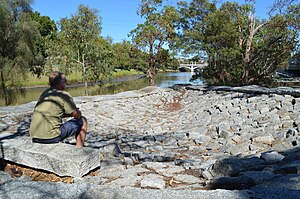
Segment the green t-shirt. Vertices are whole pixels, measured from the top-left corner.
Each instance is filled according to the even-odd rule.
[[[65,114],[70,114],[76,110],[76,106],[71,96],[68,92],[51,88],[49,88],[42,93],[35,107],[34,112],[32,116],[32,119],[29,132],[31,137],[36,138],[45,139],[49,139],[54,138],[60,135],[60,127],[62,123],[62,119]]]

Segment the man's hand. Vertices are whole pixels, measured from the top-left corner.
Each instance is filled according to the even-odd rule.
[[[71,116],[77,119],[79,119],[80,118],[82,114],[80,110],[79,109],[78,107],[76,111],[75,109],[75,111],[71,113]]]

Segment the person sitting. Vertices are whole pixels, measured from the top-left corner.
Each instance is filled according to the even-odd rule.
[[[76,142],[76,146],[83,148],[87,130],[87,119],[83,117],[81,111],[77,108],[71,95],[67,92],[65,90],[67,80],[65,74],[58,71],[54,71],[49,77],[50,88],[46,89],[41,95],[38,100],[33,113],[30,126],[29,132],[33,142],[38,143],[48,144],[53,143],[57,143],[62,141],[66,138],[71,136],[75,136]],[[63,122],[63,117],[74,117],[64,123]]]

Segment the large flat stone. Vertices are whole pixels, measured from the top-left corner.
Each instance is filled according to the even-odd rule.
[[[33,168],[38,169],[49,171],[61,176],[81,177],[83,176],[95,168],[100,167],[100,152],[98,149],[94,149],[85,147],[80,148],[73,145],[61,143],[53,144],[44,144],[32,143],[31,139],[27,137],[23,137],[20,139],[0,139],[0,158]]]

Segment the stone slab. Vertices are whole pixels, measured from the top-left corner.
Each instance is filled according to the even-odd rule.
[[[45,182],[37,182],[31,181],[27,182],[23,182],[19,180],[15,180],[0,186],[0,198],[6,198],[21,199],[25,198],[46,199],[51,199],[55,198],[59,199],[80,198],[102,198],[111,199],[115,198],[122,199],[158,198],[167,199],[179,198],[192,199],[228,199],[226,198],[235,199],[249,199],[249,194],[245,191],[217,190],[205,191],[207,190],[170,190],[162,189],[164,190],[148,189],[133,188],[127,187],[123,188],[116,186],[110,186],[92,185],[84,183],[74,184],[55,183]],[[275,197],[274,199],[279,199]]]
[[[56,174],[60,176],[82,177],[90,171],[100,167],[100,153],[99,149],[95,149],[84,147],[80,148],[73,145],[63,143],[51,144],[43,144],[33,143],[29,137],[24,137],[21,139],[0,139],[0,158],[22,165],[37,169],[45,170]]]
[[[27,181],[23,181],[15,178],[0,185],[0,198],[10,198],[15,199],[32,198],[51,199],[55,198],[59,199],[80,198],[105,198],[109,199],[112,198],[129,199],[152,198],[156,198],[171,199],[175,198],[196,199],[240,199],[258,198],[271,199],[292,199],[299,198],[299,190],[285,189],[281,187],[268,187],[262,186],[249,190],[219,190],[221,189],[213,190],[174,190],[164,189],[160,190],[154,189],[144,189],[129,187],[110,186],[94,185],[86,183],[77,183],[71,184],[47,182]]]

